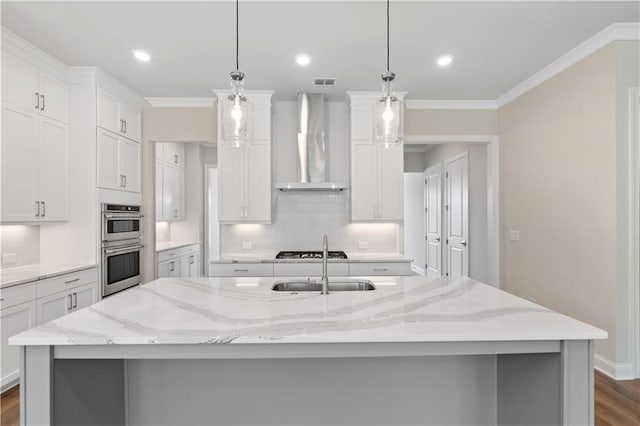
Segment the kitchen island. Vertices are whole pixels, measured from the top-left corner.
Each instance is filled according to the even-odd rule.
[[[606,332],[468,278],[429,280],[420,276],[406,277],[370,277],[376,290],[359,292],[334,292],[328,295],[306,292],[274,292],[272,286],[279,278],[165,278],[122,292],[90,307],[13,337],[9,343],[23,347],[21,403],[24,424],[231,425],[442,425],[593,424],[593,340],[606,338]]]

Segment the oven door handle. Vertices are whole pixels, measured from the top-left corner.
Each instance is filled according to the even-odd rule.
[[[143,214],[130,214],[126,215],[114,214],[106,214],[103,216],[107,219],[139,219],[143,218]]]
[[[127,248],[113,249],[105,249],[105,252],[107,255],[114,254],[126,253],[136,251],[141,249],[145,246],[143,245],[135,245],[137,246],[125,247]]]

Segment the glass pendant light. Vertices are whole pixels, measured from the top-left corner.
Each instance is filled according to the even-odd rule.
[[[390,53],[389,42],[389,12],[390,0],[387,0],[387,69],[382,75],[382,96],[375,101],[373,111],[373,129],[374,143],[378,146],[385,148],[390,148],[402,145],[403,133],[403,102],[397,98],[392,91],[392,83],[396,74],[390,71],[389,60]]]
[[[236,0],[236,69],[230,72],[231,82],[231,92],[225,103],[223,101],[222,110],[223,141],[234,146],[239,147],[250,144],[252,137],[252,102],[244,95],[244,73],[239,70],[239,32],[238,28],[239,14],[239,0]]]

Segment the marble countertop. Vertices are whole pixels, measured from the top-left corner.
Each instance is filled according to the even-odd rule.
[[[277,253],[228,253],[209,259],[209,263],[227,264],[230,263],[321,263],[322,259],[275,259]],[[394,263],[397,262],[409,263],[414,260],[398,253],[347,253],[347,259],[328,259],[328,262],[339,263],[374,262]]]
[[[17,267],[0,269],[0,288],[8,287],[29,282],[45,279],[64,274],[92,268],[98,266],[95,264],[33,264]]]
[[[194,245],[199,245],[201,241],[193,241],[189,242],[156,242],[156,251],[158,252],[179,248]]]
[[[9,338],[10,345],[120,345],[173,344],[316,343],[522,341],[602,339],[608,337],[606,332],[469,278],[448,278],[430,279],[420,276],[406,277],[370,277],[378,289],[366,292],[334,292],[330,294],[274,292],[271,288],[275,280],[271,278],[163,278],[109,297],[96,304]]]

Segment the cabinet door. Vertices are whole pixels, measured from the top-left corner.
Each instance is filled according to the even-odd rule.
[[[74,307],[75,310],[82,309],[86,307],[90,306],[98,301],[98,286],[96,282],[88,284],[73,289],[75,306]]]
[[[18,347],[8,345],[8,339],[12,336],[20,333],[36,326],[36,305],[33,301],[0,310],[0,334],[2,341],[1,345],[0,370],[0,375],[1,379],[0,388],[19,378],[20,356],[20,351]]]
[[[199,277],[200,275],[200,258],[199,254],[193,254],[189,256],[189,277]]]
[[[165,220],[176,220],[180,218],[181,210],[181,198],[183,190],[183,186],[181,186],[182,179],[181,176],[180,169],[163,163],[162,167],[163,205],[163,216]]]
[[[240,222],[244,220],[245,193],[245,175],[244,171],[245,167],[244,162],[246,147],[237,148],[231,145],[223,144],[219,149],[220,156],[219,161],[219,181],[218,185],[219,201],[219,221],[224,222]]]
[[[121,137],[119,143],[119,175],[124,177],[124,184],[123,189],[132,192],[141,192],[140,177],[140,164],[141,160],[140,155],[140,144]]]
[[[2,102],[7,102],[19,107],[21,107],[28,111],[37,111],[40,106],[40,101],[38,87],[38,68],[26,61],[3,49],[2,52]]]
[[[72,310],[73,300],[72,292],[64,292],[58,293],[42,298],[37,299],[37,314],[38,324],[42,324],[53,320],[63,316],[70,312]]]
[[[156,189],[156,201],[155,199],[156,207],[156,220],[159,221],[165,220],[164,209],[164,177],[163,179],[164,171],[164,166],[160,161],[156,161],[156,179],[155,183]]]
[[[190,266],[191,256],[185,256],[178,259],[177,262],[179,262],[180,266],[180,276],[183,277],[189,277],[190,275]]]
[[[247,197],[245,211],[245,221],[256,222],[271,222],[271,178],[270,147],[268,143],[254,143],[247,148],[247,160],[245,173]]]
[[[3,104],[2,109],[1,172],[2,222],[37,221],[39,213],[37,204],[38,198],[38,168],[37,115],[33,112],[28,112],[8,104]]]
[[[120,121],[120,112],[119,110],[120,106],[119,99],[107,91],[99,87],[97,89],[97,126],[104,128],[113,132],[120,133],[122,127]]]
[[[180,167],[184,167],[185,163],[185,149],[183,143],[164,143],[163,151],[163,155],[162,159],[166,162],[173,165]]]
[[[351,136],[352,140],[370,141],[373,136],[373,98],[369,107],[352,107],[351,112]]]
[[[68,189],[69,185],[68,150],[68,126],[57,121],[42,117],[39,126],[39,195],[38,199],[42,202],[40,216],[40,221],[57,221],[68,220],[69,212]]]
[[[379,208],[379,213],[378,220],[385,221],[402,221],[404,218],[404,203],[403,150],[401,146],[387,149],[381,148],[376,148],[378,159],[378,178],[379,194],[378,198]]]
[[[128,138],[140,142],[141,140],[141,114],[139,109],[121,102],[120,105],[120,119],[125,123],[122,125],[122,134]]]
[[[97,171],[98,175],[97,180],[99,187],[110,189],[122,189],[123,179],[121,179],[119,171],[119,136],[104,130],[98,128],[97,143]]]
[[[367,143],[357,144],[352,145],[352,192],[351,196],[352,202],[352,221],[368,221],[375,220],[377,216],[377,178],[375,154],[375,148],[372,143]]]
[[[41,70],[39,74],[40,107],[41,114],[47,117],[60,122],[69,124],[68,115],[68,86],[65,82],[46,73]]]
[[[160,278],[170,277],[171,267],[171,261],[166,261],[162,262],[158,262],[157,269],[157,277]]]

